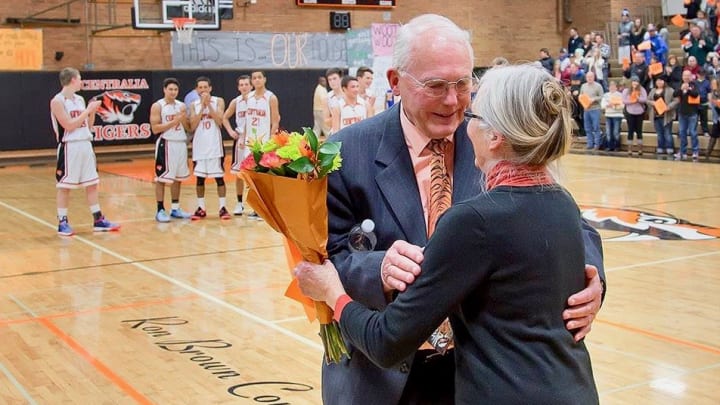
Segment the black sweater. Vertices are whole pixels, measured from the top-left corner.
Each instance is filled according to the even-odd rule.
[[[575,343],[562,318],[568,297],[585,287],[583,242],[579,210],[571,196],[559,186],[514,187],[502,186],[451,207],[439,220],[437,229],[426,247],[421,275],[382,312],[371,311],[357,302],[350,302],[343,311],[340,324],[344,335],[373,361],[384,367],[390,367],[414,351],[448,314],[455,332],[456,354],[456,404],[490,403],[507,404],[596,404],[598,399],[589,355],[583,342]]]

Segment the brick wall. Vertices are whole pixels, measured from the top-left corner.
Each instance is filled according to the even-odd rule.
[[[426,0],[398,0],[398,6],[390,12],[389,22],[402,23],[421,13],[436,13],[446,15],[463,28],[471,31],[477,66],[486,66],[495,57],[501,55],[512,61],[535,60],[541,47],[549,47],[553,52],[566,42],[568,24],[564,23],[561,16],[563,0],[538,0],[530,2],[526,0],[456,0],[448,1]],[[171,67],[169,47],[170,34],[166,32],[142,31],[125,28],[107,31],[94,35],[87,35],[92,27],[81,26],[63,27],[42,26],[44,38],[44,65],[46,70],[57,70],[68,65],[81,67],[90,62],[98,70],[166,69]],[[295,0],[257,0],[257,4],[244,8],[236,5],[234,20],[223,20],[223,31],[322,32],[328,30],[328,9],[300,8],[295,5]],[[583,32],[602,27],[608,19],[619,14],[622,2],[618,0],[570,0],[573,24]],[[63,3],[66,0],[17,0],[0,2],[0,21],[4,22],[6,17],[23,17]],[[87,11],[99,17],[87,19],[84,1],[79,1],[70,5],[70,18],[81,18],[83,23],[108,23],[108,0],[97,0],[89,3]],[[375,22],[383,22],[384,10],[351,10],[352,28],[364,28]],[[117,0],[116,23],[130,24],[131,0]],[[62,8],[37,17],[66,17],[66,7]],[[633,0],[633,4],[659,4],[661,0]],[[54,61],[55,51],[63,51],[65,55],[61,62]]]

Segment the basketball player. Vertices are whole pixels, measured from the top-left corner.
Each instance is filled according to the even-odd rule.
[[[280,119],[279,110],[279,104],[277,96],[272,92],[266,88],[266,77],[263,71],[254,71],[251,75],[252,84],[255,90],[248,97],[247,101],[246,124],[246,138],[254,140],[258,140],[262,142],[269,140],[270,136],[278,132]],[[255,212],[247,216],[252,219],[261,219]]]
[[[367,118],[369,116],[368,112],[373,110],[367,100],[359,96],[359,81],[353,76],[346,76],[342,78],[341,87],[344,95],[340,102],[333,107],[332,114],[332,133],[335,133],[341,129]]]
[[[234,139],[231,172],[236,175],[236,185],[237,203],[233,212],[234,215],[241,216],[244,208],[242,203],[244,188],[244,182],[239,176],[241,163],[249,153],[249,149],[246,146],[246,138],[245,134],[246,126],[247,99],[252,91],[252,87],[249,75],[243,75],[237,78],[237,87],[240,94],[234,99],[230,103],[223,117],[223,124],[228,133]],[[234,114],[235,118],[235,127],[231,126],[230,119]]]
[[[151,105],[150,118],[151,128],[154,133],[160,135],[156,143],[155,158],[155,190],[157,205],[156,221],[165,223],[174,218],[186,219],[192,216],[181,210],[179,203],[180,192],[182,180],[187,179],[190,175],[187,160],[187,137],[186,130],[190,129],[187,115],[187,108],[184,103],[177,100],[179,89],[179,82],[174,78],[166,78],[163,82],[163,89],[164,97]],[[171,184],[171,211],[169,216],[166,212],[164,206],[165,184]]]
[[[358,80],[359,86],[359,96],[366,99],[368,103],[372,110],[368,112],[368,117],[375,115],[375,109],[376,97],[371,87],[374,79],[374,73],[372,69],[366,66],[362,66],[357,69],[356,76]]]
[[[338,68],[331,68],[326,71],[326,76],[328,84],[331,90],[328,92],[326,105],[325,118],[326,127],[332,128],[332,112],[334,107],[339,103],[343,96],[342,95],[341,81],[343,74],[342,70]],[[333,133],[331,129],[329,135]]]
[[[222,124],[224,109],[224,102],[222,98],[211,95],[212,89],[211,82],[208,77],[201,76],[196,79],[196,89],[200,98],[193,102],[190,112],[190,129],[193,133],[193,145],[192,156],[194,163],[194,173],[197,178],[196,193],[198,200],[198,207],[191,219],[202,219],[206,217],[205,201],[204,197],[205,191],[205,179],[209,177],[215,178],[216,182],[220,208],[219,215],[221,219],[231,219],[230,215],[226,208],[226,189],[224,181],[224,170],[223,166],[224,150],[220,128]]]
[[[60,82],[63,87],[61,91],[52,98],[50,104],[52,125],[58,142],[56,174],[58,230],[58,234],[64,236],[70,236],[74,233],[67,219],[69,194],[71,189],[84,187],[86,191],[86,199],[94,220],[93,231],[116,231],[120,229],[120,225],[106,220],[100,208],[98,197],[98,188],[99,178],[96,168],[96,160],[91,141],[93,137],[90,129],[94,123],[96,111],[102,100],[92,100],[87,107],[83,98],[76,94],[82,87],[81,75],[76,68],[63,68],[59,75]]]

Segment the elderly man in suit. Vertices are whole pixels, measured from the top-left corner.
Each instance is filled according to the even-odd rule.
[[[427,149],[432,140],[447,140],[444,155],[445,165],[452,182],[452,202],[462,201],[479,193],[482,175],[475,167],[473,150],[467,136],[464,112],[468,108],[475,83],[473,77],[473,53],[468,34],[447,18],[436,15],[424,15],[415,18],[401,28],[395,43],[392,67],[387,74],[393,94],[401,96],[401,102],[380,114],[344,129],[332,138],[342,142],[343,167],[329,177],[328,203],[329,215],[328,251],[348,294],[355,300],[371,308],[382,309],[411,283],[419,272],[423,257],[422,250],[434,225],[428,220],[431,152]],[[322,379],[323,403],[328,404],[453,404],[455,358],[452,349],[443,354],[423,348],[390,369],[381,369],[351,346],[351,357],[338,364],[323,365]],[[587,288],[570,297],[567,310],[563,314],[568,329],[580,340],[589,332],[592,320],[599,309],[604,288],[598,269],[602,272],[602,250],[599,234],[587,224],[584,231],[586,266]],[[376,225],[377,246],[372,252],[352,252],[348,246],[348,231],[365,219],[372,219]]]

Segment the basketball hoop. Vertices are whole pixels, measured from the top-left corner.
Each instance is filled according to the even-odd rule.
[[[195,18],[178,17],[180,18],[172,18],[177,35],[177,39],[179,44],[192,44],[192,36],[193,30],[196,20]]]

